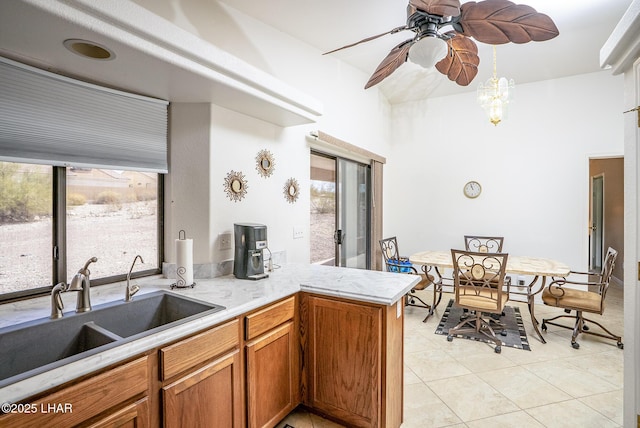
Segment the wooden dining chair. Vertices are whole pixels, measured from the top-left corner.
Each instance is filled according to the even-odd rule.
[[[469,316],[448,331],[447,341],[452,341],[455,335],[471,331],[482,333],[495,343],[495,353],[501,353],[502,340],[496,336],[496,330],[504,332],[504,325],[498,320],[486,315],[501,314],[509,298],[509,284],[504,282],[508,254],[479,252],[452,249],[453,273],[454,284],[455,304],[464,309],[469,309]]]
[[[545,305],[561,308],[568,312],[575,311],[575,315],[564,314],[548,319],[543,319],[541,326],[543,331],[547,331],[547,324],[573,330],[571,344],[573,348],[578,349],[580,345],[576,340],[578,335],[582,333],[598,336],[616,341],[618,348],[623,349],[622,337],[612,333],[600,323],[583,316],[584,312],[602,315],[605,307],[605,300],[618,252],[609,246],[600,274],[585,272],[570,271],[569,277],[587,278],[580,281],[563,278],[555,279],[542,291],[542,299]],[[569,318],[574,319],[573,327],[553,322],[560,318]],[[585,322],[597,325],[605,333],[594,332]],[[571,286],[580,286],[584,289],[576,289]]]
[[[407,274],[418,275],[422,278],[419,283],[415,285],[405,297],[405,304],[409,306],[413,306],[431,309],[431,305],[424,302],[420,297],[416,295],[416,291],[423,290],[433,283],[434,278],[431,274],[419,273],[411,263],[407,257],[402,257],[399,252],[397,238],[395,237],[386,238],[379,241],[381,248],[386,269],[389,272],[402,273]]]

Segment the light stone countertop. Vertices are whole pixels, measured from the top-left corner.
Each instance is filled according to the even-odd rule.
[[[223,322],[250,311],[301,291],[385,305],[396,304],[421,278],[416,275],[400,275],[393,273],[315,265],[296,265],[290,264],[269,273],[269,278],[256,281],[236,279],[233,275],[196,281],[195,288],[173,289],[175,293],[224,306],[226,309],[135,340],[14,383],[0,389],[0,403],[18,401],[102,368],[127,359],[143,352]],[[32,299],[0,305],[0,328],[48,317],[51,310],[49,295]],[[91,304],[95,306],[124,298],[125,282],[91,287]],[[175,280],[158,277],[135,279],[141,289],[138,295],[159,290],[168,290]],[[76,293],[62,293],[65,312],[75,311]]]

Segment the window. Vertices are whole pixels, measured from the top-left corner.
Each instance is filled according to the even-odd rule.
[[[0,162],[0,243],[0,293],[5,294],[50,285],[52,277],[52,171],[51,167]]]
[[[146,263],[136,265],[136,270],[149,274],[160,272],[162,225],[160,212],[162,192],[161,175],[156,173],[89,168],[68,168],[0,162],[0,242],[4,243],[0,248],[0,299],[3,300],[48,292],[53,284],[62,281],[68,282],[89,258],[96,256],[98,261],[90,266],[92,285],[120,280],[126,275],[135,256],[139,253]]]

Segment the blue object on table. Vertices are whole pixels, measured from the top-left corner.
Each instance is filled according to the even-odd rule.
[[[408,258],[404,257],[400,257],[399,259],[389,259],[388,262],[390,272],[394,272],[407,273],[412,272],[412,265]]]

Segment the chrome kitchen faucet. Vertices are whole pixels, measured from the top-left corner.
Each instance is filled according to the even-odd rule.
[[[127,281],[125,293],[125,302],[131,302],[133,295],[137,293],[140,289],[138,285],[130,285],[130,276],[138,258],[143,265],[145,263],[140,255],[136,255],[131,266],[130,270],[127,275]]]
[[[82,269],[75,275],[66,291],[78,291],[77,299],[76,312],[86,312],[91,310],[90,293],[90,273],[88,266],[92,263],[97,261],[97,257],[93,257],[87,261]]]

